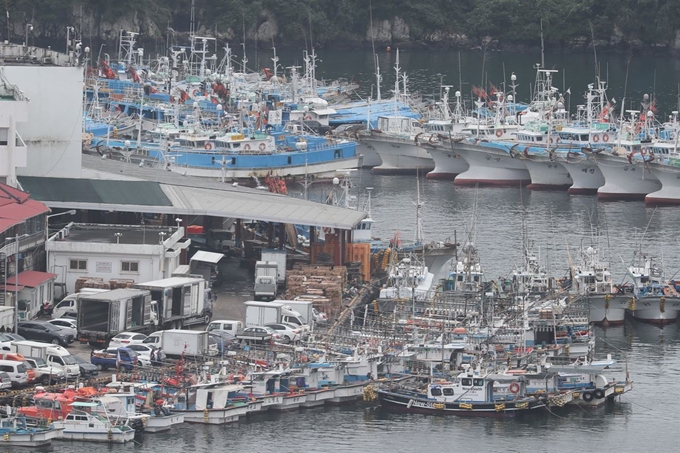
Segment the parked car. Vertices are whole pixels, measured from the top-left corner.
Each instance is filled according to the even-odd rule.
[[[70,344],[74,341],[74,336],[61,331],[58,327],[47,322],[39,321],[24,321],[18,323],[18,333],[27,339],[51,343],[57,345],[66,346]]]
[[[91,363],[97,366],[99,370],[116,369],[119,363],[121,368],[128,370],[132,370],[137,365],[139,358],[137,353],[126,347],[117,348],[116,347],[95,351],[94,350],[90,359]]]
[[[139,356],[144,358],[150,362],[151,360],[150,355],[153,350],[157,349],[153,344],[133,344],[126,346],[130,349],[134,350]],[[160,360],[165,362],[166,356],[165,354],[161,349],[161,356]]]
[[[61,382],[66,380],[66,372],[62,369],[58,369],[47,363],[44,359],[37,357],[25,357],[25,361],[29,363],[35,372],[35,380],[44,385],[50,385],[56,383]]]
[[[77,355],[72,355],[80,369],[80,377],[89,377],[98,375],[98,368],[94,365],[88,361]]]
[[[126,347],[133,344],[142,344],[147,337],[146,335],[138,333],[132,332],[123,332],[118,334],[111,339],[109,343],[109,347]]]
[[[60,317],[57,319],[69,319],[76,320],[78,315],[77,312],[78,311],[67,311]]]
[[[10,338],[10,341],[24,341],[28,340],[24,337],[18,334],[14,333],[9,333],[5,332],[7,333],[1,334]]]
[[[272,328],[263,326],[254,326],[242,329],[237,332],[236,339],[243,343],[244,342],[251,342],[264,343],[280,339],[280,335]]]
[[[236,350],[240,349],[236,336],[225,331],[214,330],[209,333],[209,337],[214,340],[220,355],[224,354],[227,350]]]
[[[7,360],[0,360],[0,372],[6,372],[9,376],[13,387],[21,387],[26,385],[29,383],[28,372],[26,365],[23,362]]]
[[[280,336],[280,341],[287,344],[290,343],[294,343],[300,341],[302,338],[302,331],[294,325],[287,323],[270,323],[265,325],[265,327],[268,327],[276,331]]]
[[[77,329],[72,321],[67,319],[54,319],[46,321],[46,322],[55,326],[63,332],[72,335],[75,339],[77,336]]]
[[[55,325],[59,327],[63,327],[70,328],[76,330],[77,330],[77,323],[76,319],[66,318],[59,318],[57,319],[53,319],[46,321],[48,322]]]
[[[3,371],[1,372],[0,373],[0,390],[4,390],[11,389],[12,387],[12,381],[8,373]]]

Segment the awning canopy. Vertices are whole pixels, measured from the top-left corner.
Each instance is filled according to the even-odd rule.
[[[7,278],[7,285],[14,285],[18,283],[20,286],[24,286],[34,288],[39,286],[43,283],[49,280],[55,279],[57,276],[57,274],[30,270],[22,272],[18,275],[18,279],[14,276]]]
[[[207,178],[189,177],[155,168],[149,168],[123,162],[83,155],[83,174],[89,175],[90,179],[31,177],[20,175],[19,180],[23,189],[30,193],[31,197],[52,208],[79,209],[197,216],[204,215],[218,217],[335,228],[349,231],[366,216],[366,212],[307,201],[302,199],[224,183]]]
[[[224,256],[224,254],[204,251],[198,251],[191,257],[190,261],[194,261],[205,262],[213,264],[217,264]]]

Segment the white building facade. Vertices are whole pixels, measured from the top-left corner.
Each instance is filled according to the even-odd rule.
[[[18,150],[16,164],[18,175],[81,178],[83,118],[82,114],[84,69],[65,54],[46,49],[8,44],[0,44],[0,57],[3,61],[2,71],[3,79],[17,87],[27,103],[26,111],[20,119],[16,119],[16,129],[21,135],[27,153],[23,154]],[[6,128],[4,118],[0,124],[0,143],[2,140],[1,129]]]
[[[136,283],[156,280],[170,277],[172,273],[180,264],[181,252],[188,247],[191,241],[187,239],[183,240],[184,228],[170,227],[76,224],[72,223],[49,238],[45,244],[48,271],[57,275],[56,284],[65,284],[66,293],[74,292],[77,279],[82,277],[91,278],[98,278],[105,282],[112,280],[129,279]]]

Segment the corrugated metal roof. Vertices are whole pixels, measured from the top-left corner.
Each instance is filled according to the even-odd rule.
[[[18,283],[16,276],[12,276],[7,279],[7,285],[13,285],[17,283],[21,286],[25,286],[34,288],[37,287],[44,282],[48,280],[55,279],[57,276],[57,274],[30,270],[21,272],[18,276]]]
[[[271,193],[265,191],[227,184],[207,178],[189,177],[155,168],[141,167],[123,162],[83,155],[83,166],[87,168],[86,174],[98,179],[86,179],[19,177],[22,186],[31,194],[31,198],[41,201],[53,208],[108,210],[185,215],[204,215],[347,229],[352,229],[366,214],[362,212]]]
[[[163,192],[157,182],[143,181],[90,180],[86,179],[64,178],[52,178],[23,176],[18,178],[22,186],[34,199],[42,201],[49,205],[53,202],[62,202],[85,203],[101,205],[106,204],[153,206],[173,206]]]

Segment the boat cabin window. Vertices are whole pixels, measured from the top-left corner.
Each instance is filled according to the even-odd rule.
[[[441,396],[442,394],[442,389],[438,387],[434,387],[436,388],[432,388],[431,391],[432,396]]]
[[[38,408],[47,409],[52,409],[53,404],[51,400],[45,399],[39,399],[35,401],[35,403]]]
[[[453,396],[454,394],[454,392],[452,388],[447,387],[442,389],[443,391],[444,396]]]
[[[484,380],[482,379],[474,379],[473,385],[476,386],[480,387],[484,386]]]
[[[472,379],[470,378],[463,378],[462,381],[461,380],[463,386],[468,386],[466,387],[472,386]]]

